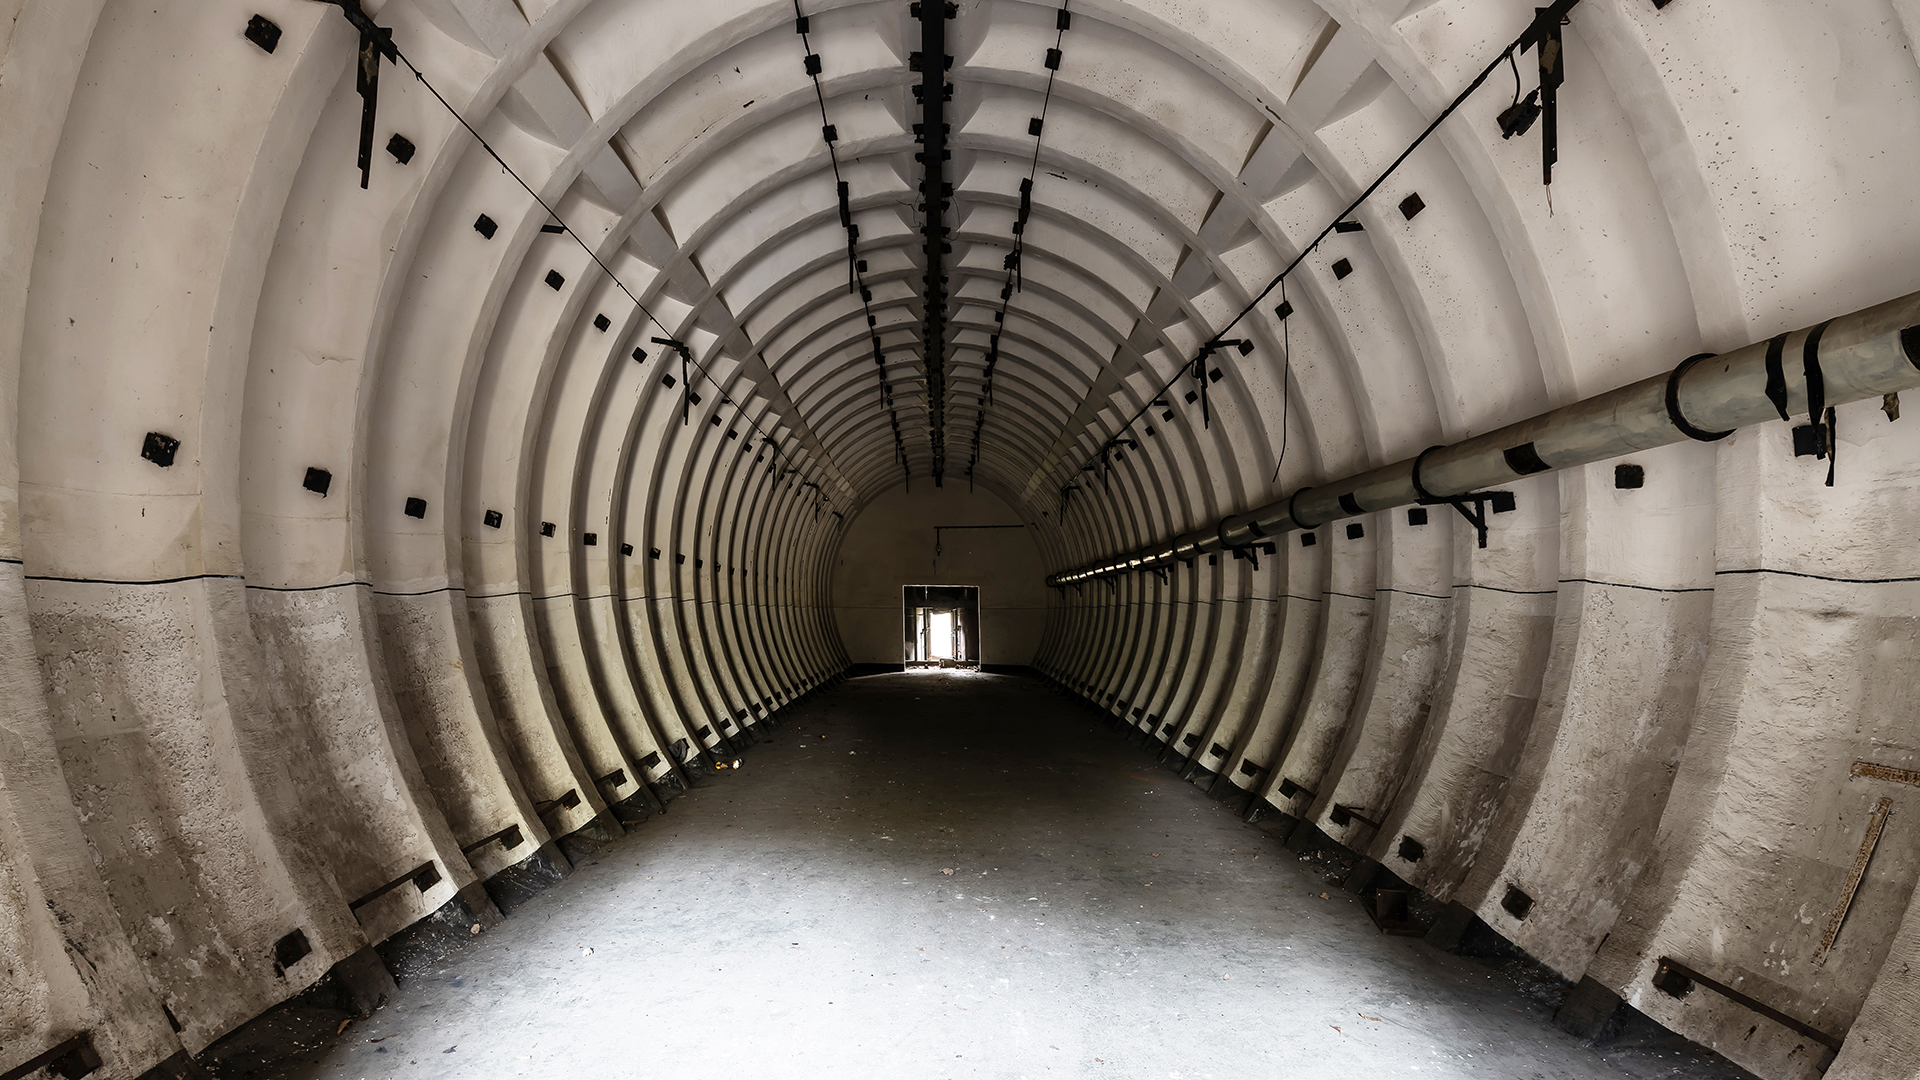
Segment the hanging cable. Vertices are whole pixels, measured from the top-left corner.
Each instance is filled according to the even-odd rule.
[[[909,6],[910,17],[920,22],[920,49],[909,54],[909,66],[922,76],[912,91],[922,110],[922,122],[914,127],[923,148],[914,158],[923,166],[919,187],[923,199],[916,211],[922,216],[919,231],[924,239],[922,351],[926,378],[926,398],[932,478],[936,487],[943,487],[947,461],[946,419],[949,329],[949,273],[945,258],[952,252],[946,215],[953,196],[953,186],[947,177],[947,163],[953,155],[947,144],[952,129],[947,119],[947,103],[953,98],[953,84],[945,80],[954,58],[947,50],[947,22],[957,17],[957,5],[949,0],[922,0]]]
[[[371,38],[378,43],[376,62],[381,54],[406,66],[415,78],[513,180],[528,193],[558,227],[558,231],[571,237],[608,278],[661,333],[662,339],[669,342],[696,371],[722,395],[722,401],[730,403],[722,385],[669,330],[593,249],[530,184],[508,165],[497,151],[438,90],[392,39],[391,29],[377,26],[361,7],[359,0],[320,0],[340,8],[348,21],[362,36],[363,42]],[[750,427],[762,435],[778,461],[783,455],[776,442],[757,422],[742,411],[741,415]],[[356,60],[364,70],[365,57]]]
[[[1282,386],[1283,396],[1283,409],[1281,425],[1282,440],[1271,484],[1277,483],[1287,450],[1291,387],[1290,364],[1290,316],[1293,310],[1286,296],[1286,290],[1284,280],[1281,285],[1281,304],[1277,310],[1280,317],[1282,330],[1283,360]]]
[[[1000,303],[986,356],[979,420],[975,429],[972,457],[968,465],[969,481],[979,459],[981,435],[985,419],[985,410],[993,403],[993,382],[999,357],[1000,341],[1013,294],[1024,290],[1024,235],[1030,220],[1044,129],[1054,86],[1063,57],[1064,34],[1071,26],[1072,16],[1064,1],[1056,14],[1056,43],[1047,52],[1043,61],[1047,74],[1039,116],[1030,119],[1028,132],[1034,143],[1028,175],[1021,181],[1019,207],[1013,227],[1011,247],[1004,260],[1007,277],[1000,294]]]
[[[1286,280],[1325,239],[1336,232],[1358,208],[1367,202],[1427,139],[1485,83],[1501,64],[1512,62],[1516,53],[1536,44],[1544,51],[1551,49],[1552,57],[1543,57],[1543,70],[1550,65],[1554,72],[1560,72],[1559,26],[1579,0],[1558,0],[1549,7],[1541,8],[1528,28],[1493,59],[1427,126],[1374,181],[1330,221],[1272,280],[1209,340],[1202,345],[1194,362],[1183,364],[1099,449],[1089,456],[1089,462],[1109,451],[1117,438],[1126,433],[1180,378],[1188,376],[1203,358],[1226,343],[1221,340]],[[1553,151],[1547,149],[1549,183]]]
[[[812,83],[822,120],[822,134],[828,150],[836,189],[841,223],[848,236],[849,290],[859,296],[866,321],[883,402],[890,419],[898,456],[904,468],[909,468],[908,459],[900,432],[891,386],[886,376],[884,353],[877,330],[877,319],[872,310],[872,293],[865,281],[866,263],[858,257],[859,228],[852,215],[849,183],[843,178],[837,151],[838,133],[828,114],[822,85],[823,61],[812,49],[810,39],[810,18],[801,11],[800,0],[794,0],[795,30],[801,36],[805,55],[804,68]]]

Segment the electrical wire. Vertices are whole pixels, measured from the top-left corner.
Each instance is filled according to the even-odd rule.
[[[974,435],[973,455],[968,465],[969,478],[978,461],[986,408],[992,403],[994,373],[999,357],[999,340],[1011,302],[1012,292],[1024,292],[1024,237],[1030,214],[1046,120],[1058,71],[1057,67],[1049,66],[1039,117],[1032,135],[1034,145],[1028,174],[1022,186],[1021,208],[1016,219],[1011,249],[1006,259],[1007,280],[1002,292],[996,330],[992,333],[979,418]],[[1064,35],[1071,22],[1067,1],[1063,0],[1056,21],[1056,43],[1052,51],[1056,55],[1063,54]]]
[[[1470,98],[1502,63],[1510,62],[1516,52],[1529,42],[1534,28],[1530,28],[1511,43],[1460,92],[1380,175],[1339,213],[1247,304],[1228,323],[1209,338],[1192,361],[1182,365],[1126,422],[1087,459],[1088,463],[1109,452],[1116,443],[1179,379],[1189,375],[1195,363],[1216,350],[1219,341],[1252,312],[1301,265],[1312,252],[1378,190],[1442,124]],[[1089,464],[1084,464],[1070,476],[1085,470]]]
[[[408,67],[416,79],[476,141],[509,176],[522,187],[561,229],[579,245],[607,277],[666,338],[677,342],[672,333],[615,273],[601,257],[531,185],[506,163],[498,152],[438,90],[389,35],[386,44],[393,56]],[[722,384],[687,350],[682,355],[720,395],[723,403],[732,404]],[[785,456],[772,436],[751,417],[736,407],[738,414],[755,432],[759,433],[778,461]],[[800,473],[797,465],[783,464],[783,469]]]
[[[793,0],[796,23],[808,61],[807,70],[814,89],[822,120],[822,134],[827,146],[845,227],[848,233],[849,263],[849,288],[860,297],[874,351],[882,395],[894,437],[897,458],[910,479],[910,463],[901,434],[891,386],[884,371],[884,354],[877,331],[877,319],[872,312],[871,296],[858,255],[858,226],[852,222],[849,183],[843,179],[836,146],[837,132],[828,115],[820,73],[816,68],[819,60],[810,45],[810,18],[801,11],[800,0]]]
[[[1288,425],[1291,391],[1290,358],[1290,316],[1282,320],[1283,370],[1282,376],[1283,410],[1281,421],[1281,445],[1274,472],[1270,485],[1278,482],[1281,468],[1284,463],[1288,442]],[[1284,280],[1281,284],[1281,299],[1283,308],[1289,307]]]

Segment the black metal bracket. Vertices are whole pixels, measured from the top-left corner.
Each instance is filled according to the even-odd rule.
[[[676,339],[664,337],[652,337],[652,342],[675,350],[680,354],[682,366],[683,412],[683,426],[690,422],[690,413],[692,389],[689,367],[691,360],[691,353],[689,347]]]
[[[989,530],[1026,529],[1027,525],[1005,524],[998,525],[959,525],[935,526],[936,540],[935,554],[936,558],[943,554],[943,540],[942,535],[945,531],[966,530]]]
[[[1317,793],[1307,789],[1288,778],[1284,776],[1279,776],[1280,782],[1277,789],[1282,798],[1288,799],[1303,798],[1309,802],[1317,799]]]
[[[1683,997],[1693,989],[1694,983],[1704,986],[1735,1002],[1836,1052],[1840,1050],[1843,1040],[1773,1008],[1744,993],[1708,977],[1670,957],[1660,957],[1652,981],[1655,987],[1676,998]]]
[[[462,854],[469,855],[490,843],[498,841],[504,849],[509,850],[518,846],[524,841],[518,824],[514,824],[462,848]]]
[[[1263,554],[1273,556],[1277,554],[1277,545],[1270,540],[1229,548],[1236,559],[1244,559],[1252,563],[1252,570],[1260,571],[1258,557]],[[1255,535],[1262,535],[1256,528]]]
[[[82,1077],[103,1066],[103,1061],[92,1044],[90,1034],[84,1032],[72,1036],[39,1055],[0,1075],[0,1080],[21,1080],[43,1069],[49,1069],[52,1074],[64,1077]]]
[[[418,892],[424,893],[440,882],[441,876],[435,863],[430,860],[367,894],[351,902],[349,906],[350,911],[354,911],[384,896],[390,892],[410,882],[414,884]]]
[[[1170,584],[1170,574],[1168,570],[1165,566],[1156,566],[1149,568],[1157,577],[1162,584],[1166,585]]]
[[[1489,507],[1492,513],[1502,513],[1514,510],[1517,504],[1514,494],[1509,491],[1486,491],[1447,497],[1425,498],[1418,500],[1418,505],[1425,506],[1447,505],[1452,507],[1476,529],[1478,540],[1478,548],[1487,548],[1488,532],[1487,522]]]
[[[1191,375],[1197,380],[1199,397],[1203,418],[1203,429],[1210,429],[1210,404],[1208,390],[1208,361],[1214,350],[1214,345],[1208,344],[1202,348],[1192,364]]]
[[[1539,83],[1538,90],[1542,124],[1543,183],[1552,185],[1553,166],[1558,162],[1557,139],[1557,91],[1565,82],[1563,38],[1561,27],[1578,0],[1556,0],[1551,6],[1536,8],[1536,19],[1522,39],[1521,48],[1534,47],[1538,61]]]
[[[380,65],[383,59],[398,63],[399,56],[393,43],[391,29],[378,26],[362,8],[359,0],[320,0],[341,8],[347,20],[360,34],[356,75],[356,90],[363,100],[363,111],[358,153],[362,190],[369,187],[376,119]]]
[[[1336,804],[1330,811],[1328,816],[1331,823],[1335,825],[1345,827],[1355,820],[1377,831],[1382,823],[1369,819],[1358,812],[1360,808],[1340,804]]]

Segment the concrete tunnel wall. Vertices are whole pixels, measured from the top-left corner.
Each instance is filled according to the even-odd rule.
[[[1920,90],[1908,1],[1583,0],[1569,20],[1556,182],[1541,186],[1538,135],[1500,138],[1501,72],[1288,280],[1289,320],[1262,303],[1238,329],[1255,351],[1217,356],[1208,417],[1162,386],[1532,19],[1533,3],[1499,0],[1076,0],[1064,35],[1051,2],[963,0],[953,21],[947,487],[932,497],[913,103],[907,4],[820,1],[803,44],[787,1],[401,0],[365,4],[414,64],[657,319],[657,327],[405,68],[385,65],[369,187],[359,188],[355,35],[336,7],[304,0],[0,0],[0,1071],[87,1032],[111,1077],[135,1077],[406,936],[483,921],[567,867],[559,838],[612,834],[766,717],[866,655],[840,569],[863,522],[907,521],[923,497],[943,513],[967,474],[1029,529],[1039,578],[1671,367],[1913,291]],[[1867,401],[1839,409],[1835,485],[1779,423],[1635,456],[1645,486],[1617,489],[1609,463],[1523,480],[1482,550],[1460,520],[1382,512],[1262,555],[1050,591],[1033,665],[1273,812],[1289,815],[1467,911],[1569,978],[1585,978],[1769,1079],[1816,1074],[1822,1047],[1719,994],[1664,995],[1649,978],[1668,955],[1844,1041],[1829,1078],[1920,1077],[1920,788],[1920,732],[1903,691],[1916,679],[1920,438]],[[820,107],[834,126],[871,300],[852,295]],[[1831,953],[1814,959],[1879,800],[1893,808]],[[1035,178],[1021,292],[1000,302],[1022,178]],[[1120,434],[1135,440],[1103,476],[1080,467]],[[690,345],[698,405],[659,335]],[[438,880],[353,903],[431,862]],[[271,53],[243,34],[256,13],[281,31]],[[141,456],[149,432],[179,442],[169,465]],[[820,100],[802,67],[807,49],[823,58]]]

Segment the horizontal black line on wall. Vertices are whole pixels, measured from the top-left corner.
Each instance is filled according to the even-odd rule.
[[[1613,582],[1584,578],[1575,578],[1571,579],[1561,579],[1560,584],[1582,583],[1614,588],[1619,588],[1660,593],[1679,594],[1704,592],[1709,593],[1714,591],[1712,587],[1660,587],[1618,582]]]
[[[1891,577],[1887,578],[1849,578],[1792,571],[1759,568],[1757,569],[1737,569],[1716,571],[1716,576],[1731,575],[1749,575],[1768,574],[1850,584],[1883,584],[1920,582],[1920,576]]]
[[[241,574],[203,574],[161,579],[136,580],[83,578],[52,575],[25,575],[23,580],[67,583],[136,586],[155,586],[205,580],[245,580]],[[1767,568],[1716,570],[1716,576],[1743,575],[1776,575],[1846,584],[1891,584],[1920,582],[1920,576],[1873,578],[1852,578]],[[1585,578],[1560,579],[1559,584],[1578,583],[1672,594],[1712,592],[1712,587],[1667,588]],[[720,604],[718,597],[698,598],[682,596],[655,597],[650,595],[595,594],[583,597],[567,593],[532,598],[543,600],[566,598],[587,599],[618,598],[630,603],[659,598]],[[371,587],[370,582],[352,581],[325,585],[300,587],[245,584],[246,589],[279,592],[311,592],[342,588]],[[431,595],[446,592],[465,592],[461,586],[448,586],[413,592],[374,590],[377,595],[403,597]],[[1454,586],[1522,595],[1549,595],[1553,590],[1523,591],[1476,584],[1465,584]],[[1452,599],[1446,596],[1380,587],[1376,591],[1435,599]],[[502,593],[472,594],[468,599],[489,599],[533,595],[527,591]],[[1213,603],[1214,598],[1177,598],[1167,602],[1174,604]],[[1365,600],[1374,598],[1330,590],[1325,594]],[[1046,610],[1032,607],[997,607],[993,610]],[[24,565],[24,560],[6,558],[0,563]],[[1313,598],[1284,593],[1291,598],[1313,602]],[[1242,603],[1242,598],[1220,598],[1225,602]]]
[[[1658,587],[1585,578],[1559,579],[1558,584],[1582,583],[1607,587],[1676,594],[1714,592],[1713,587]],[[1480,584],[1458,584],[1455,589],[1476,589],[1516,595],[1557,595],[1559,590],[1518,590]],[[1379,586],[1375,592],[1393,592],[1405,595],[1436,599],[1453,599],[1450,595],[1432,594]],[[1818,579],[1852,583],[1892,583],[1920,581],[1920,577],[1864,580],[1828,578]],[[1246,599],[1255,601],[1274,602],[1281,598],[1289,598],[1310,602],[1321,602],[1319,598],[1287,593],[1277,597],[1254,596]],[[1775,573],[1806,577],[1818,576],[1760,569],[1719,571],[1723,574],[1746,574]],[[1161,602],[1170,605],[1215,603],[1214,598],[1200,598],[1184,597]],[[1325,595],[1337,595],[1357,599],[1373,598],[1329,590]],[[1226,598],[1226,602],[1244,602],[1238,598]]]
[[[338,588],[361,587],[371,588],[371,582],[353,581],[325,585],[304,587],[282,586],[270,586],[251,584],[245,586],[249,590],[291,593],[324,591]]]
[[[137,580],[97,579],[25,574],[25,580],[85,584],[121,585],[130,586],[150,586],[182,583],[205,580],[243,580],[242,575],[222,574],[210,574],[190,575],[165,579]]]

